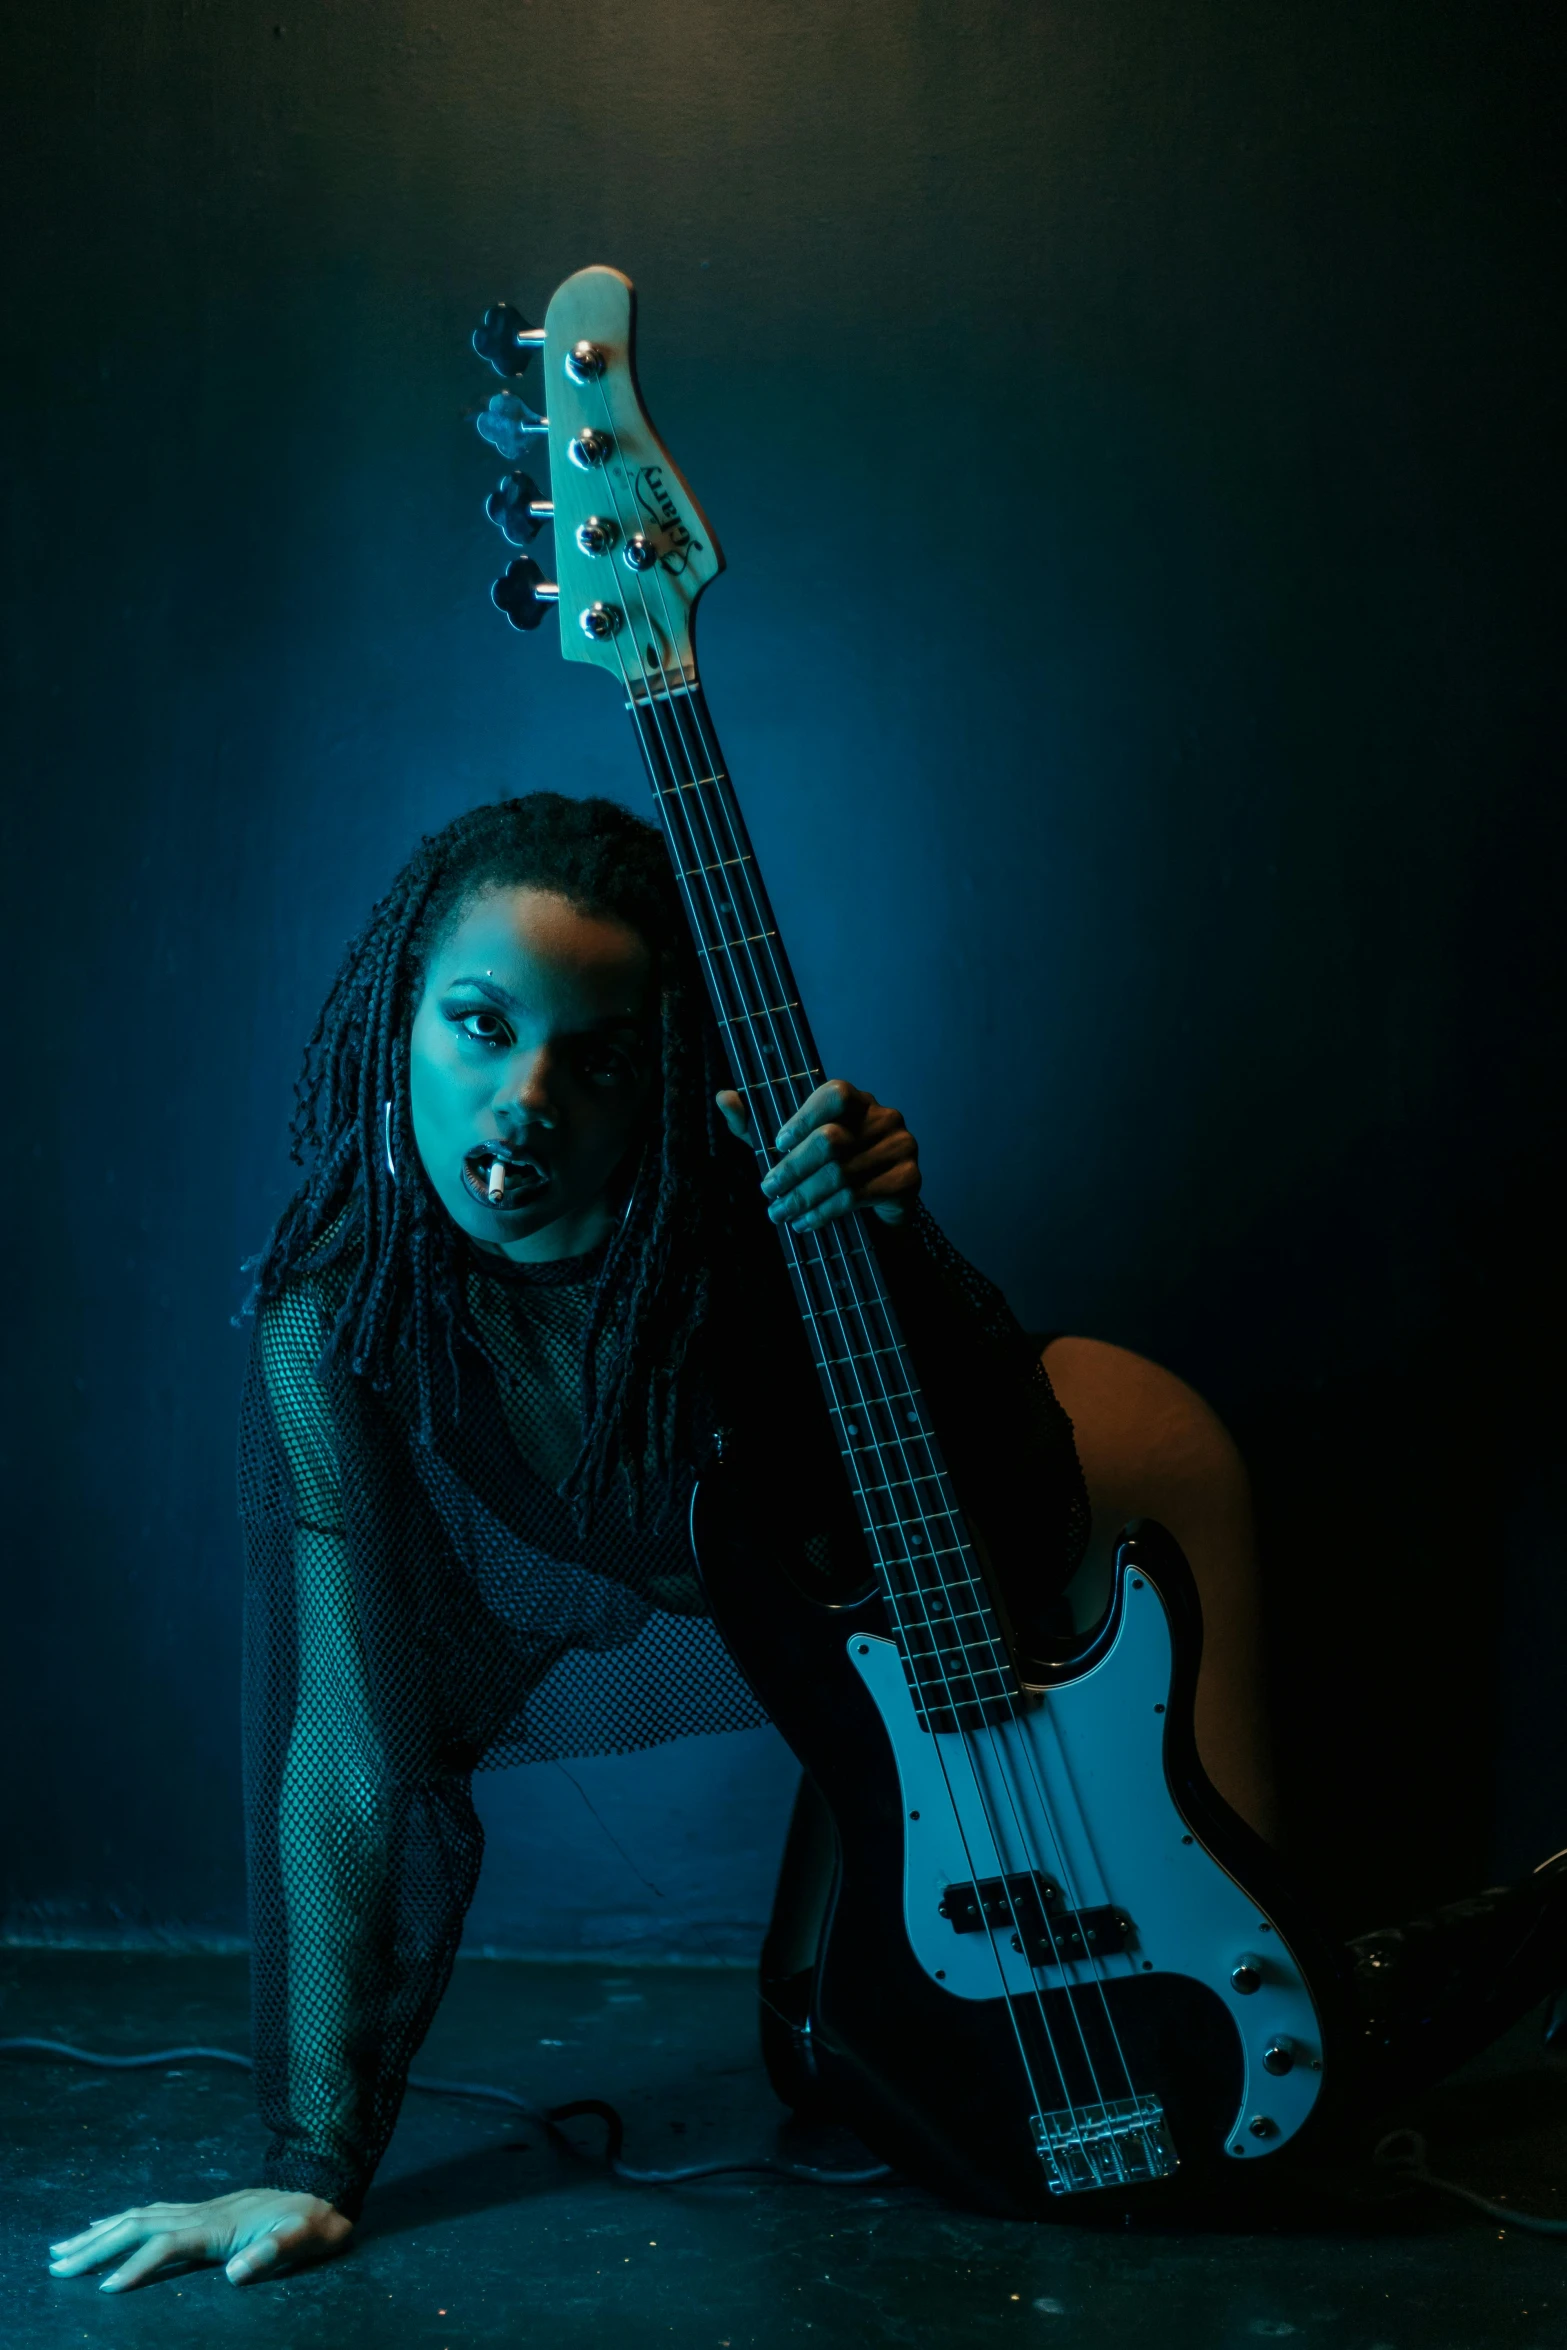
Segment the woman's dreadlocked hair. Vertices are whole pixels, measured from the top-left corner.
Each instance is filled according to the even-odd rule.
[[[408,1036],[431,952],[462,909],[488,887],[534,886],[559,893],[582,910],[626,921],[649,947],[661,1009],[661,1082],[641,1173],[603,1266],[585,1346],[582,1451],[565,1489],[585,1521],[624,1470],[634,1523],[666,1507],[688,1429],[687,1355],[708,1308],[708,1263],[730,1202],[712,1096],[727,1079],[662,835],[613,801],[540,792],[475,808],[423,840],[349,947],[306,1048],[291,1127],[293,1160],[311,1165],[260,1257],[251,1304],[264,1304],[300,1272],[351,1257],[352,1275],[326,1351],[383,1392],[391,1388],[394,1345],[412,1349],[422,1436],[431,1434],[436,1343],[453,1365],[465,1314],[461,1238],[426,1182],[412,1134],[408,1089]]]

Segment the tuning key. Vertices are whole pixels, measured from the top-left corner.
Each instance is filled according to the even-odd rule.
[[[475,352],[504,377],[513,378],[520,376],[530,364],[533,352],[545,342],[545,329],[532,327],[511,304],[501,303],[488,307],[481,324],[474,332],[471,342]]]
[[[553,504],[542,498],[537,483],[526,473],[514,471],[507,473],[486,499],[485,513],[511,544],[520,546],[530,543],[543,525],[553,517]]]
[[[505,459],[514,460],[527,454],[529,442],[547,432],[548,420],[535,412],[514,393],[501,392],[492,397],[486,409],[475,420],[480,437],[496,448]]]
[[[539,625],[546,608],[558,605],[559,589],[556,583],[544,580],[538,564],[529,557],[521,556],[513,560],[492,587],[492,600],[515,628],[529,631]]]

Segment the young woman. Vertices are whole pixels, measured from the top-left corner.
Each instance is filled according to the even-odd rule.
[[[308,1046],[294,1129],[307,1172],[260,1261],[240,1463],[248,1558],[246,1769],[257,2088],[273,2140],[256,2189],[117,2215],[54,2248],[58,2274],[117,2262],[104,2284],[118,2291],[172,2263],[222,2258],[235,2281],[336,2248],[348,2235],[396,2117],[407,2072],[446,1984],[482,1853],[469,1779],[478,1766],[618,1749],[763,1719],[706,1619],[685,1533],[686,1498],[722,1432],[743,1420],[827,1498],[838,1470],[770,1219],[807,1228],[847,1212],[870,1212],[910,1338],[943,1416],[955,1467],[991,1485],[990,1508],[1026,1511],[1042,1609],[1064,1588],[1087,1538],[1087,1511],[1068,1424],[1001,1296],[961,1261],[918,1207],[918,1150],[900,1114],[843,1080],[818,1088],[776,1137],[777,1162],[762,1185],[720,1054],[661,835],[615,804],[542,793],[473,810],[422,844],[349,950]]]
[[[199,2202],[116,2213],[53,2248],[55,2274],[109,2266],[104,2289],[123,2290],[172,2265],[222,2260],[236,2283],[334,2251],[349,2237],[453,1961],[482,1850],[469,1784],[475,1767],[637,1746],[762,1719],[707,1621],[683,1525],[689,1488],[729,1429],[777,1452],[780,1496],[807,1527],[832,1520],[841,1479],[770,1219],[805,1227],[864,1210],[961,1493],[976,1493],[1024,1644],[1056,1623],[1091,1527],[1073,1435],[1032,1340],[920,1207],[917,1148],[899,1113],[844,1080],[821,1086],[768,1141],[779,1155],[759,1188],[740,1097],[728,1088],[661,836],[613,803],[539,794],[476,809],[424,842],[350,948],[307,1048],[294,1136],[308,1170],[260,1261],[240,1460],[247,1543],[246,1767],[256,2086],[272,2139],[257,2187]],[[1210,1630],[1197,1726],[1211,1774],[1259,1826],[1266,1818],[1244,1480],[1224,1433],[1179,1381],[1115,1350],[1063,1339],[1048,1350],[1081,1427],[1104,1526],[1140,1510],[1168,1521],[1193,1558]],[[1371,2036],[1397,2040],[1387,1993],[1400,1953],[1386,1936],[1363,1953]],[[1490,1949],[1485,1977],[1499,2030],[1532,1982]]]

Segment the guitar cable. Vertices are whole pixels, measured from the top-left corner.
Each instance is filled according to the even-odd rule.
[[[829,2168],[772,2157],[700,2163],[664,2170],[635,2169],[622,2159],[625,2130],[620,2112],[606,2101],[586,2097],[544,2109],[511,2090],[496,2086],[409,2075],[407,2088],[420,2093],[487,2101],[506,2106],[540,2127],[554,2144],[578,2161],[590,2162],[560,2125],[577,2116],[591,2116],[603,2122],[606,2133],[605,2161],[611,2174],[627,2183],[648,2186],[674,2185],[723,2175],[760,2173],[809,2184],[846,2187],[879,2184],[894,2176],[891,2166],[879,2165],[852,2170]],[[252,2072],[253,2058],[239,2051],[204,2045],[181,2046],[138,2055],[113,2055],[46,2038],[19,2036],[0,2039],[0,2054],[39,2053],[104,2070],[148,2069],[186,2061],[210,2061]]]
[[[1456,2198],[1506,2226],[1549,2236],[1567,2236],[1567,2219],[1521,2211],[1429,2172],[1426,2142],[1420,2132],[1402,2127],[1385,2135],[1373,2149],[1372,2160],[1377,2168],[1408,2182],[1411,2187],[1423,2187]]]

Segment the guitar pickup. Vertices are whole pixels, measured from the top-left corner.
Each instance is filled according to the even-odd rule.
[[[969,1884],[948,1884],[938,1908],[959,1935],[985,1930],[1008,1939],[1014,1949],[1022,1950],[1034,1968],[1122,1952],[1132,1931],[1130,1919],[1111,1905],[1073,1910],[1063,1902],[1058,1886],[1034,1872],[1018,1872]]]

